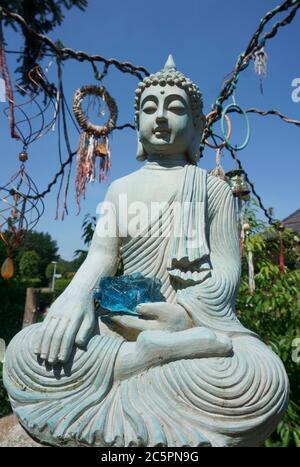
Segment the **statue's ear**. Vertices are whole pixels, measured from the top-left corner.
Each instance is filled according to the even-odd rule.
[[[205,126],[206,122],[206,118],[204,115],[200,115],[198,119],[195,129],[193,138],[191,140],[190,144],[188,148],[187,153],[188,158],[191,163],[197,163],[199,159],[200,154],[199,151],[200,144]]]
[[[147,155],[142,144],[139,139],[139,134],[137,131],[137,150],[136,159],[140,161],[145,161],[147,159]]]

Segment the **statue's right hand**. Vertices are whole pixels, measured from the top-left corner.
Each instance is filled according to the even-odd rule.
[[[84,306],[82,302],[78,301],[74,307],[74,300],[71,306],[67,308],[67,303],[63,303],[58,299],[52,305],[41,327],[39,328],[35,343],[34,353],[50,363],[66,362],[69,358],[74,345],[75,344],[83,348],[87,343],[90,335],[94,328],[96,319],[92,300],[86,301]],[[65,312],[62,308],[66,308]]]

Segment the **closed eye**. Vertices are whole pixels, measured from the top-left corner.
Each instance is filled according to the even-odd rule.
[[[157,107],[154,103],[150,102],[152,103],[147,103],[144,105],[142,110],[147,114],[152,114],[156,112],[157,108]]]
[[[168,109],[170,111],[181,115],[184,114],[186,111],[186,107],[179,101],[173,101],[169,104]]]

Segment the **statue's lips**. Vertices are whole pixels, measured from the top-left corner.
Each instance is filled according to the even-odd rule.
[[[165,136],[170,134],[171,133],[169,129],[157,128],[153,130],[153,134],[158,135],[160,135]]]

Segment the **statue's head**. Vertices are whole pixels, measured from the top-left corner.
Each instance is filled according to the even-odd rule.
[[[135,102],[135,122],[138,133],[138,141],[137,160],[143,160],[147,159],[148,154],[173,155],[186,154],[188,162],[195,163],[199,160],[199,147],[205,123],[205,118],[203,114],[203,107],[202,96],[197,86],[189,79],[176,69],[172,56],[170,55],[163,70],[144,79],[139,85],[136,91]]]

